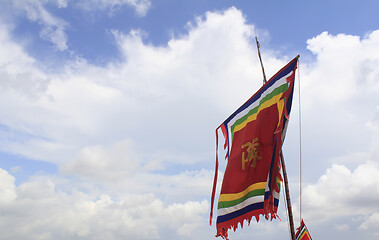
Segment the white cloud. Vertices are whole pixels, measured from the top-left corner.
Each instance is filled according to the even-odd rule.
[[[308,215],[312,216],[312,219],[318,219],[318,221],[324,221],[333,218],[342,216],[363,215],[367,215],[375,211],[379,211],[377,204],[379,200],[379,166],[372,162],[358,166],[352,173],[349,169],[342,165],[334,165],[327,170],[326,174],[321,177],[317,184],[307,186],[304,190],[304,194],[303,199],[305,206]]]
[[[0,97],[0,121],[7,129],[2,129],[1,149],[32,158],[56,163],[62,172],[80,181],[62,186],[50,177],[29,180],[16,187],[13,176],[4,171],[0,171],[2,196],[0,206],[8,211],[8,215],[0,215],[0,229],[15,229],[5,234],[8,239],[41,238],[53,239],[84,238],[90,239],[153,238],[173,233],[175,238],[186,237],[205,222],[204,214],[208,212],[208,200],[213,172],[207,169],[209,160],[214,156],[214,128],[260,87],[262,78],[253,40],[256,30],[253,25],[248,25],[239,9],[232,8],[222,12],[209,12],[188,25],[188,34],[170,40],[165,47],[157,47],[144,43],[142,30],[134,30],[129,33],[113,30],[115,39],[124,58],[102,67],[92,66],[83,59],[67,63],[60,73],[45,73],[37,67],[34,60],[18,45],[13,43],[6,28],[0,28],[0,54],[0,87],[3,91]],[[377,128],[378,76],[378,30],[363,38],[342,34],[335,36],[325,32],[308,41],[310,51],[316,55],[315,62],[301,64],[304,135],[305,147],[304,156],[314,163],[326,165],[328,169],[317,183],[310,182],[304,190],[305,215],[315,221],[332,221],[335,216],[365,216],[369,219],[361,224],[361,230],[371,229],[376,223],[378,209],[379,183],[378,150],[375,132]],[[20,9],[24,9],[31,20],[38,22],[47,29],[46,37],[64,51],[67,39],[64,32],[67,26],[44,9],[45,2],[40,1],[31,6],[19,1]],[[269,51],[263,55],[267,74],[271,77],[290,57],[279,57]],[[150,1],[127,1],[141,7],[140,14],[146,14]],[[127,2],[106,2],[98,1],[99,6],[116,7]],[[90,190],[69,189],[79,183],[89,186]],[[311,168],[318,177],[326,168]],[[59,7],[66,7],[72,2],[58,1]],[[346,225],[336,225],[336,230],[346,230]],[[348,166],[346,159],[355,167]]]
[[[99,145],[83,148],[79,153],[76,159],[64,166],[63,170],[83,176],[90,177],[99,178],[103,180],[119,180],[133,173],[141,171],[141,161],[137,155],[136,157],[132,150],[132,143],[129,141],[120,141],[107,148],[105,148]]]
[[[119,195],[118,199],[112,199],[109,195],[95,191],[86,192],[73,189],[68,192],[63,192],[58,185],[49,179],[39,177],[15,187],[14,178],[5,171],[0,169],[1,184],[0,189],[1,193],[0,209],[2,213],[0,217],[0,228],[3,233],[3,237],[9,239],[24,239],[26,235],[30,239],[63,239],[72,238],[99,239],[118,239],[122,238],[145,239],[159,238],[161,229],[170,229],[174,234],[183,239],[190,239],[190,230],[204,220],[203,215],[208,212],[209,206],[208,201],[201,201],[170,204],[166,204],[152,194],[127,194]],[[61,186],[65,188],[70,186]]]
[[[51,14],[44,6],[47,2],[42,0],[34,1],[30,1],[18,0],[12,2],[13,6],[17,11],[21,11],[25,13],[28,19],[41,25],[42,29],[40,33],[40,37],[53,43],[57,49],[57,50],[62,51],[67,50],[67,36],[65,31],[68,26],[67,22]],[[57,1],[58,7],[64,7],[66,6],[65,2]]]
[[[87,151],[103,144],[115,143],[128,139],[134,142],[139,151],[143,152],[144,165],[162,169],[162,160],[158,160],[157,155],[163,157],[172,156],[169,161],[174,162],[179,155],[178,164],[199,162],[204,159],[203,153],[212,154],[205,146],[214,141],[213,131],[207,129],[215,127],[223,117],[247,98],[252,92],[246,86],[259,86],[259,82],[255,83],[251,79],[261,74],[253,71],[251,65],[259,66],[252,56],[254,52],[249,42],[254,30],[253,26],[245,25],[243,15],[237,9],[230,9],[224,13],[207,13],[206,19],[199,19],[190,29],[188,35],[178,39],[173,39],[168,43],[168,47],[156,47],[143,44],[140,33],[134,31],[129,34],[115,33],[116,38],[125,57],[125,61],[109,63],[106,67],[94,67],[84,61],[68,63],[63,74],[44,74],[32,63],[28,63],[31,72],[25,80],[13,74],[8,74],[6,79],[17,78],[22,82],[35,78],[35,85],[45,84],[32,97],[20,92],[17,86],[3,95],[9,102],[6,107],[12,109],[3,113],[3,124],[31,135],[21,142],[4,142],[3,148],[30,157],[58,163],[76,158],[83,149]],[[239,85],[228,81],[238,75]],[[214,114],[209,114],[209,109],[213,109]]]
[[[379,31],[374,31],[366,38],[361,40],[358,36],[339,34],[335,36],[325,32],[307,41],[309,50],[317,56],[317,61],[313,64],[306,76],[312,80],[308,84],[312,84],[312,88],[307,88],[306,94],[310,94],[315,98],[317,93],[322,93],[321,101],[326,101],[330,104],[335,105],[361,94],[365,91],[370,94],[375,93],[379,90],[377,80],[378,74],[377,65],[379,61],[379,57],[374,53],[378,50]]]
[[[349,229],[349,225],[345,224],[338,224],[340,225],[335,225],[335,228],[339,231],[348,231]]]
[[[359,228],[363,230],[365,230],[372,229],[377,230],[377,226],[379,225],[379,212],[375,212],[371,214],[370,214],[368,218],[366,218],[362,224],[361,224]],[[379,232],[376,232],[377,235]]]
[[[41,71],[34,66],[35,60],[27,54],[21,46],[13,42],[10,36],[9,32],[10,30],[7,25],[2,25],[0,28],[0,42],[1,46],[0,63],[0,75],[2,79],[0,87],[4,89],[15,89],[22,92],[22,94],[32,95],[34,96],[36,91],[39,91],[44,89],[46,85],[46,75]],[[10,102],[15,102],[13,101],[7,101]]]
[[[372,230],[364,233],[373,236],[372,228],[365,228],[365,221],[379,211],[377,203],[379,199],[379,172],[378,157],[377,104],[379,100],[378,77],[378,69],[379,57],[375,54],[378,50],[378,31],[374,31],[363,38],[345,34],[333,35],[325,32],[307,41],[308,48],[315,56],[315,61],[303,63],[300,57],[303,128],[303,179],[306,183],[303,191],[302,204],[302,215],[310,225],[326,225],[342,219],[346,220],[344,224],[334,224],[333,230],[351,232],[357,229],[353,226],[357,224],[363,230]],[[296,144],[287,142],[285,146]],[[291,121],[296,120],[292,117]]]
[[[6,204],[12,202],[16,197],[15,187],[14,184],[15,178],[12,176],[6,171],[0,168],[0,204]]]
[[[100,11],[108,10],[111,14],[124,5],[134,8],[137,15],[142,17],[146,15],[151,5],[150,0],[114,0],[110,1],[106,0],[93,0],[79,1],[57,0],[37,0],[35,1],[20,0],[10,1],[12,6],[10,10],[14,14],[20,13],[26,16],[27,19],[33,22],[37,22],[41,26],[40,37],[45,40],[50,41],[58,51],[65,51],[69,48],[67,44],[68,39],[66,31],[69,26],[68,22],[61,18],[56,16],[50,11],[48,11],[46,5],[54,5],[59,8],[67,8],[69,4],[82,9],[83,10],[102,10]]]
[[[302,99],[304,157],[310,165],[316,162],[325,169],[333,163],[347,166],[351,169],[360,163],[365,164],[367,155],[371,152],[372,139],[375,135],[367,124],[376,112],[379,90],[375,79],[379,78],[377,67],[372,67],[379,64],[379,57],[372,53],[378,51],[378,32],[374,31],[364,39],[354,36],[343,34],[334,36],[325,32],[309,40],[308,47],[315,56],[315,61],[307,63],[300,62],[301,77]],[[314,171],[309,170],[307,175],[312,175]]]
[[[326,170],[325,174],[320,177],[316,184],[307,184],[303,191],[303,215],[310,219],[313,224],[321,224],[327,222],[333,222],[334,219],[345,219],[348,223],[353,219],[354,224],[358,224],[358,228],[373,236],[377,217],[379,210],[378,202],[379,200],[379,163],[378,159],[379,155],[377,150],[379,142],[376,116],[375,113],[373,118],[354,127],[363,128],[368,125],[371,132],[371,137],[360,136],[366,141],[365,152],[360,148],[355,149],[338,158],[331,158],[330,160],[338,163],[333,165]],[[337,224],[334,228],[338,231],[349,231],[354,230],[347,224]]]
[[[11,168],[11,172],[14,173],[16,173],[22,171],[22,167],[18,166],[14,166]]]
[[[119,8],[125,5],[129,6],[135,9],[137,15],[141,17],[145,16],[150,8],[151,6],[151,1],[149,0],[83,0],[85,1],[76,2],[75,4],[81,8],[89,11],[98,10],[110,10],[111,14]]]
[[[333,164],[332,167],[328,168],[325,174],[321,176],[317,183],[313,184],[308,184],[303,191],[303,203],[304,215],[314,223],[319,223],[330,222],[334,219],[341,218],[358,223],[358,228],[366,232],[371,231],[371,235],[375,235],[379,233],[374,231],[377,224],[379,209],[378,203],[379,199],[379,163],[378,159],[379,155],[377,150],[379,142],[377,137],[378,130],[376,121],[370,121],[370,126],[372,130],[372,138],[366,139],[369,147],[367,152],[356,155],[354,151],[350,154],[338,159],[339,164]],[[347,231],[352,229],[346,224],[337,224],[334,228],[338,231]],[[343,164],[351,165],[354,156],[364,157],[354,161],[360,163],[352,170]]]

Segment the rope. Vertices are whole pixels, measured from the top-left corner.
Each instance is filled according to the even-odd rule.
[[[301,222],[302,218],[302,141],[301,136],[302,138],[302,131],[301,133],[302,128],[301,123],[301,110],[300,87],[300,62],[298,62],[298,91],[299,99],[298,103],[299,113],[299,160],[300,164],[299,165],[300,183],[299,187],[300,193],[300,218],[299,222]]]

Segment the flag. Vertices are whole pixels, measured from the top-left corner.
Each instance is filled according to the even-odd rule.
[[[306,226],[303,220],[304,219],[302,219],[300,227],[297,230],[297,232],[295,236],[296,236],[296,240],[312,240],[312,239]]]
[[[212,223],[213,207],[217,180],[218,164],[218,130],[221,129],[225,139],[226,158],[228,162],[225,171],[218,204],[216,227],[218,236],[226,238],[228,229],[237,229],[239,223],[242,227],[245,219],[249,223],[254,216],[258,222],[261,214],[271,220],[277,216],[281,178],[279,157],[291,108],[295,76],[295,72],[299,55],[277,73],[259,90],[229,117],[216,129],[216,167],[211,200],[210,224]]]

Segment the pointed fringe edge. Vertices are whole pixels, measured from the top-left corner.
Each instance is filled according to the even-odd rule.
[[[260,215],[264,216],[266,219],[271,221],[276,218],[280,219],[276,212],[277,211],[277,207],[275,207],[269,212],[264,211],[264,209],[257,210],[250,212],[238,217],[222,223],[218,224],[217,225],[217,232],[216,237],[220,236],[224,239],[228,240],[228,230],[232,228],[235,232],[238,227],[239,224],[241,229],[242,228],[243,228],[244,221],[247,220],[248,227],[253,219],[254,216],[257,223],[258,223],[260,219]]]

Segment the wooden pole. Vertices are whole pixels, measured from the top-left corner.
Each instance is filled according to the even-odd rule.
[[[286,169],[285,165],[284,158],[282,151],[280,151],[280,158],[282,167],[283,177],[284,182],[285,192],[287,207],[288,214],[289,218],[290,230],[291,236],[291,240],[295,240],[295,235],[293,217],[291,203],[289,191],[289,187]],[[260,45],[257,39],[257,37],[255,37],[258,51],[258,54],[262,70],[263,76],[263,84],[265,84],[267,82],[265,73],[261,56],[260,51]]]
[[[260,45],[257,39],[257,37],[255,37],[258,51],[258,54],[262,70],[263,76],[263,84],[265,84],[267,82],[265,73],[262,60],[260,52]]]
[[[286,169],[285,165],[284,158],[282,151],[280,151],[280,156],[282,168],[284,184],[285,189],[285,193],[287,205],[288,214],[289,218],[290,228],[291,236],[292,240],[295,240],[295,235],[293,217],[291,203],[289,191],[289,187]]]

